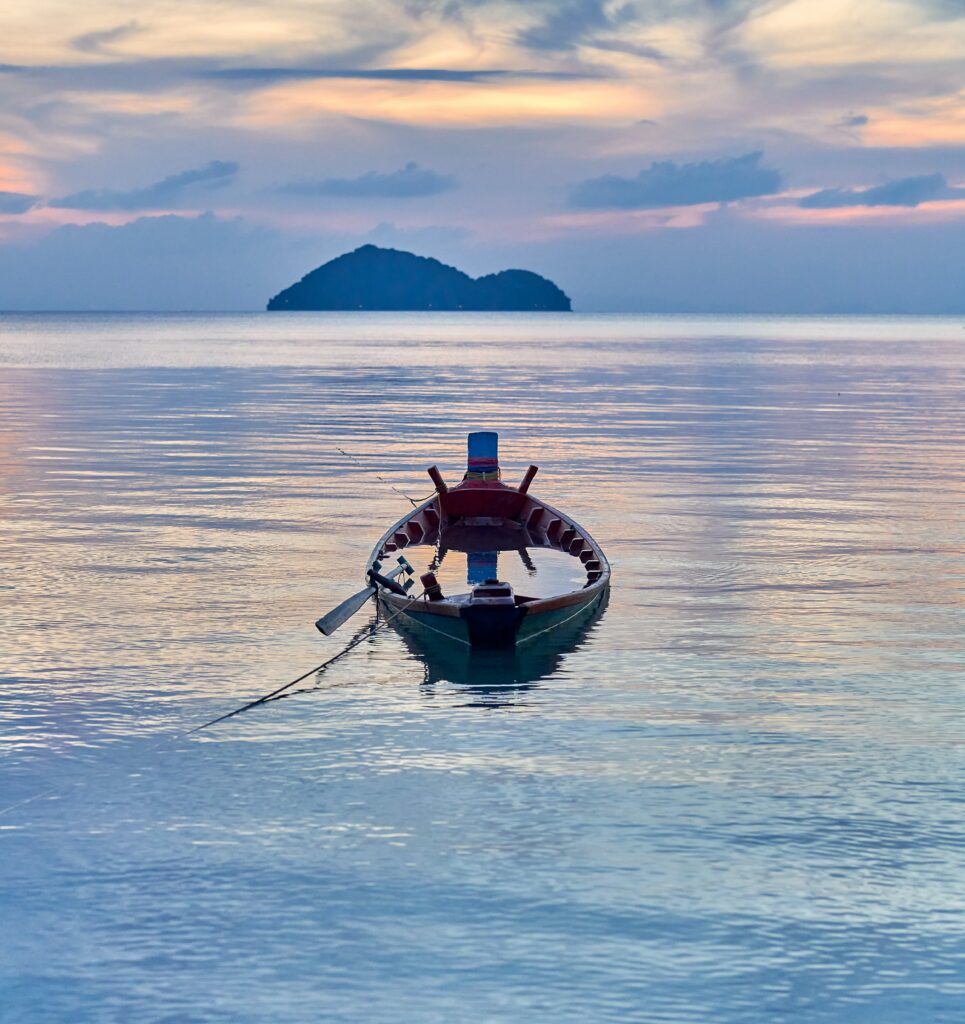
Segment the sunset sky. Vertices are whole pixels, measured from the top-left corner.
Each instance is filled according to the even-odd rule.
[[[965,303],[965,0],[595,0],[504,2],[481,0],[186,1],[146,4],[107,0],[27,0],[0,8],[0,308],[260,308],[272,293],[343,250],[371,241],[436,256],[476,274],[519,265],[552,276],[584,310],[961,312]]]

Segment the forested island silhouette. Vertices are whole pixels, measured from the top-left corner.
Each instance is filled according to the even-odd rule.
[[[267,310],[334,311],[364,310],[373,311],[571,311],[571,299],[551,281],[535,273],[519,269],[510,269],[476,278],[433,258],[421,257],[409,252],[368,244],[327,262],[269,300]]]

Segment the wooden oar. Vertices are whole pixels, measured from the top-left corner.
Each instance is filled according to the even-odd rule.
[[[375,594],[377,589],[376,585],[370,585],[344,601],[324,616],[317,620],[315,624],[317,629],[325,635],[330,635],[362,608],[367,601]],[[400,557],[399,566],[386,573],[384,578],[393,579],[404,572],[412,573],[412,568],[405,559]]]

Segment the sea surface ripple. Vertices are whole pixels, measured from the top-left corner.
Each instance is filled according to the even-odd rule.
[[[965,799],[963,795],[965,455],[965,333],[959,320],[935,318],[800,318],[447,315],[36,315],[0,315],[0,1022],[569,1022],[931,1024],[961,1021],[965,1004]],[[451,481],[462,471],[467,430],[498,429],[507,480],[539,464],[534,492],[582,522],[607,551],[615,573],[608,608],[589,628],[524,674],[461,676],[386,629],[292,694],[194,735],[187,731],[322,662],[373,619],[368,609],[330,639],[318,636],[313,620],[359,587],[364,557],[383,530],[430,490],[424,467],[436,462]]]

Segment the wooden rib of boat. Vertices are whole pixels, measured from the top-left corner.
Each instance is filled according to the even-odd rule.
[[[600,546],[578,522],[529,493],[529,486],[538,469],[532,465],[517,488],[501,482],[498,461],[497,434],[490,432],[469,434],[469,465],[464,479],[456,486],[448,488],[434,465],[428,472],[436,485],[436,493],[388,529],[373,549],[366,566],[366,579],[374,589],[380,610],[396,627],[418,630],[470,647],[510,648],[532,643],[552,630],[591,615],[604,600],[610,585],[610,567]],[[466,592],[444,596],[432,571],[421,577],[424,592],[412,595],[401,584],[383,574],[384,564],[414,545],[435,545],[441,553],[450,549],[480,554],[515,549],[524,555],[531,548],[555,548],[580,561],[585,582],[577,588],[544,598],[517,594],[509,584],[495,578],[483,579]]]

